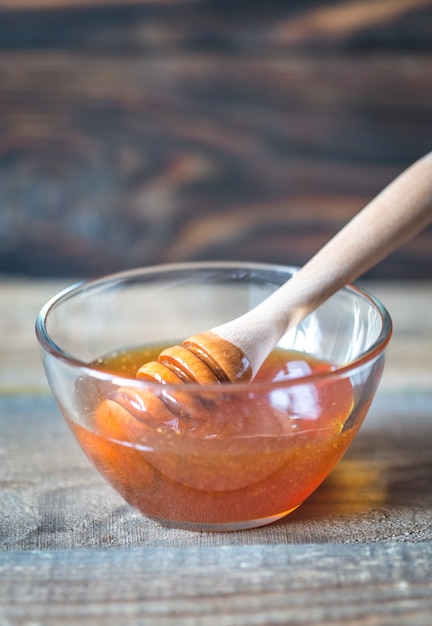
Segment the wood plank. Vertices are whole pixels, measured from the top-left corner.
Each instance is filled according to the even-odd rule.
[[[322,2],[264,3],[215,3],[210,0],[122,3],[105,3],[62,0],[0,3],[0,205],[0,272],[49,276],[94,275],[138,265],[183,260],[226,258],[301,264],[386,183],[404,167],[430,149],[429,119],[432,93],[430,0]],[[432,228],[369,273],[371,277],[431,278]]]
[[[4,553],[0,560],[0,599],[2,623],[23,626],[31,623],[42,623],[46,626],[67,626],[73,624],[115,626],[142,624],[185,625],[250,626],[288,624],[326,624],[350,626],[391,626],[397,625],[429,626],[432,607],[432,544],[411,544],[381,544],[317,546],[234,546],[151,549],[151,548],[63,551]]]
[[[139,265],[201,259],[241,259],[280,263],[303,264],[317,249],[403,168],[430,149],[428,129],[432,80],[430,56],[406,58],[403,64],[391,59],[305,58],[231,60],[213,56],[166,58],[99,58],[84,53],[51,55],[46,53],[7,53],[0,58],[0,112],[2,139],[0,154],[0,198],[2,209],[0,228],[0,272],[53,276],[95,275]],[[432,266],[432,226],[368,273],[368,277],[430,278]]]
[[[249,1],[217,2],[209,0],[87,0],[0,0],[0,45],[12,48],[40,48],[44,47],[121,51],[171,52],[175,50],[216,51],[221,54],[237,55],[239,51],[252,54],[277,53],[286,51],[307,52],[328,51],[345,53],[388,50],[392,55],[399,52],[430,50],[430,20],[432,4],[430,0],[367,0],[343,0],[337,3],[332,0],[293,0],[289,3]]]
[[[18,10],[37,9],[35,10],[78,8],[101,7],[105,8],[114,5],[119,5],[119,0],[0,0],[0,9],[7,9]],[[179,4],[185,4],[185,0],[123,0],[124,6],[132,6],[136,5],[157,7],[159,5],[175,6]]]
[[[380,281],[366,282],[361,283],[378,297],[389,310],[394,322],[394,333],[389,347],[386,366],[380,389],[387,391],[395,390],[428,391],[431,387],[432,357],[432,318],[429,313],[432,309],[432,284],[428,282],[390,282]],[[3,338],[0,347],[0,393],[47,393],[48,386],[39,354],[34,332],[34,324],[39,311],[46,301],[67,286],[73,283],[74,279],[52,280],[9,279],[0,277],[0,334]]]
[[[393,335],[387,351],[386,365],[381,384],[381,390],[390,391],[408,392],[418,390],[431,390],[432,386],[432,317],[429,313],[432,309],[432,285],[427,281],[423,282],[361,281],[359,283],[381,300],[390,313],[393,323]]]
[[[383,386],[356,440],[335,471],[303,506],[284,520],[260,529],[231,533],[199,533],[165,528],[133,511],[96,473],[71,437],[44,382],[31,387],[37,394],[20,387],[26,375],[24,354],[29,356],[28,380],[37,380],[36,363],[38,358],[33,332],[33,319],[43,302],[66,283],[62,281],[0,281],[0,332],[8,349],[0,354],[0,378],[8,371],[14,386],[0,392],[0,625],[29,626],[29,620],[49,626],[83,623],[94,626],[115,624],[208,625],[343,624],[347,626],[429,625],[432,608],[432,469],[429,445],[432,436],[431,349],[421,357],[431,337],[430,301],[432,290],[428,283],[387,283],[367,284],[394,313],[396,352],[388,354],[392,385]],[[403,369],[412,358],[414,386],[409,391],[410,372]],[[414,383],[423,371],[424,379],[418,388]]]
[[[390,541],[419,543],[432,540],[432,468],[430,452],[432,392],[421,393],[379,393],[362,429],[344,458],[326,481],[298,510],[279,522],[258,529],[226,533],[193,532],[165,527],[140,515],[127,505],[94,470],[67,429],[53,400],[44,396],[0,396],[0,455],[2,466],[0,485],[0,550],[39,550],[146,546],[152,548],[202,546],[321,543],[326,544],[344,543],[351,544]]]
[[[48,392],[48,387],[35,336],[35,323],[37,315],[44,304],[57,293],[74,281],[52,281],[48,280],[33,282],[26,279],[14,280],[3,277],[0,281],[0,335],[2,339],[0,347],[0,394],[11,393]]]

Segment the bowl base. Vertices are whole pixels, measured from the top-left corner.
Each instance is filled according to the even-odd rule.
[[[226,532],[253,529],[270,524],[279,520],[296,510],[300,505],[278,514],[271,516],[243,521],[224,522],[207,523],[182,521],[159,519],[154,518],[158,523],[165,527],[201,532]]]

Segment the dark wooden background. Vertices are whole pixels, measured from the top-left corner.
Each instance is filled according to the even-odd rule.
[[[137,0],[128,2],[69,0],[0,0],[0,274],[39,276],[91,276],[135,266],[174,261],[208,259],[235,259],[302,264],[378,191],[409,163],[432,149],[432,0]],[[432,231],[431,227],[368,274],[377,278],[432,278]]]

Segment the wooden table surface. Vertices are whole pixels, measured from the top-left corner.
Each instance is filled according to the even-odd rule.
[[[141,265],[188,260],[236,259],[302,265],[344,223],[402,169],[431,149],[432,65],[432,0],[0,0],[0,626],[115,626],[148,624],[160,626],[268,626],[289,624],[359,626],[431,626],[432,617],[432,226],[366,276],[393,316],[395,330],[380,391],[355,442],[331,476],[294,514],[266,528],[230,533],[198,533],[164,528],[133,511],[97,474],[70,435],[49,392],[35,342],[33,323],[41,305],[76,275],[90,276]]]
[[[66,281],[0,280],[0,460],[0,626],[28,626],[155,624],[215,625],[338,624],[352,626],[405,624],[431,626],[432,610],[432,283],[378,282],[368,285],[392,312],[395,328],[383,381],[375,401],[355,442],[329,478],[297,511],[277,523],[259,529],[227,533],[195,532],[165,528],[133,511],[96,473],[69,433],[49,391],[41,365],[32,327],[38,310]]]
[[[432,148],[432,0],[131,0],[0,0],[0,272],[38,276],[97,275],[130,267],[186,260],[247,260],[300,265],[401,170]],[[432,274],[432,226],[370,272],[374,278],[430,278]]]

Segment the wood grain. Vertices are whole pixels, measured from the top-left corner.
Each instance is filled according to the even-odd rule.
[[[0,615],[6,624],[21,626],[31,623],[42,623],[46,626],[67,626],[76,624],[114,626],[142,624],[173,625],[271,626],[291,624],[326,624],[350,626],[429,626],[432,607],[432,550],[430,544],[390,544],[383,545],[333,546],[329,549],[319,546],[269,546],[237,547],[228,545],[217,548],[138,548],[127,551],[116,549],[98,551],[9,553],[0,561]]]
[[[240,544],[329,543],[385,541],[429,541],[432,537],[431,462],[429,446],[432,424],[431,416],[432,320],[430,315],[432,292],[429,283],[366,284],[382,300],[392,313],[395,329],[379,394],[355,442],[340,465],[324,484],[298,511],[279,523],[262,529],[231,534],[192,533],[165,529],[136,513],[102,480],[83,455],[67,429],[49,392],[36,344],[33,326],[39,308],[66,283],[54,281],[7,280],[0,283],[0,333],[3,338],[0,357],[0,456],[2,467],[0,483],[0,547],[4,550],[28,550],[73,549],[78,547],[185,546],[200,544],[211,546],[234,542]]]
[[[387,351],[387,360],[381,386],[386,391],[429,391],[431,386],[432,358],[432,285],[430,281],[412,283],[404,281],[393,282],[381,281],[366,282],[362,281],[362,285],[379,298],[388,309],[393,320],[394,328],[393,336]],[[52,280],[12,279],[2,277],[0,281],[0,335],[2,339],[0,346],[0,394],[43,393],[48,392],[48,385],[43,369],[35,338],[34,327],[37,314],[44,304],[61,290],[73,283],[73,279]]]
[[[0,396],[0,415],[2,472],[0,483],[0,550],[39,550],[120,547],[169,547],[204,546],[276,544],[343,543],[351,544],[388,541],[417,542],[432,540],[432,467],[429,444],[432,436],[431,404],[432,396],[430,392],[401,394],[380,392],[359,434],[342,461],[320,488],[296,511],[281,521],[266,527],[231,533],[198,533],[164,527],[136,512],[104,481],[90,464],[67,429],[53,400],[46,396]]]
[[[88,276],[152,263],[200,259],[236,259],[303,264],[316,250],[404,167],[430,150],[432,2],[426,0],[383,2],[301,2],[285,3],[187,1],[108,3],[53,0],[49,2],[0,2],[0,272],[41,276]],[[369,277],[427,278],[432,275],[432,229],[428,229],[369,273]]]
[[[265,528],[229,533],[199,533],[166,528],[134,512],[99,476],[75,443],[42,379],[33,332],[33,319],[42,303],[66,283],[61,281],[5,280],[0,282],[0,378],[0,626],[71,626],[77,623],[94,626],[148,624],[198,626],[273,626],[285,624],[364,626],[429,626],[432,609],[432,468],[430,450],[432,428],[430,287],[429,283],[379,283],[373,289],[395,315],[395,340],[390,347],[387,377],[352,447],[328,479],[294,514]]]
[[[105,52],[146,51],[172,53],[176,50],[213,51],[233,57],[245,52],[253,54],[280,52],[286,50],[305,52],[322,50],[336,53],[382,51],[403,55],[408,49],[417,53],[430,49],[431,0],[346,0],[336,3],[331,0],[292,0],[288,3],[270,0],[264,4],[257,1],[235,0],[231,2],[208,0],[71,0],[0,0],[0,44],[13,48],[38,48],[43,47],[92,49]],[[31,17],[31,24],[23,22],[23,17]]]

